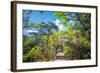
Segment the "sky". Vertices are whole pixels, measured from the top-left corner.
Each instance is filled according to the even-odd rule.
[[[64,24],[63,26],[60,18],[56,18],[54,14],[56,12],[52,11],[41,11],[31,10],[32,11],[28,16],[29,16],[29,24],[32,23],[42,23],[40,22],[47,23],[49,22],[54,23],[57,27],[58,25],[58,29],[64,31],[66,31],[66,27],[65,29]],[[26,14],[23,14],[25,17],[27,17],[27,13],[29,11],[31,11],[29,10],[23,10],[23,13],[25,13],[26,11]],[[73,21],[70,21],[66,24],[73,24]],[[35,31],[35,29],[31,29],[28,31],[33,31],[31,32]],[[71,15],[73,16],[73,18],[77,17],[74,15],[76,14]],[[69,15],[68,17],[70,17]]]
[[[41,11],[43,12],[40,11],[32,10],[32,13],[29,14],[30,19],[29,17],[30,24],[31,23],[38,23],[42,22],[46,23],[51,22],[58,26],[59,30],[63,30],[64,28],[65,27],[61,24],[61,20],[56,18],[55,19],[54,13],[56,12],[50,11]],[[30,11],[28,10],[23,10],[26,11]]]
[[[32,13],[30,15],[30,21],[34,23],[45,22],[43,23],[47,23],[49,22],[47,21],[52,22],[54,23],[55,21],[54,12],[50,11],[43,11],[43,13],[42,13],[39,11],[32,11]]]

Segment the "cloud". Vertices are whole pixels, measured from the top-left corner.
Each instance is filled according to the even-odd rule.
[[[62,25],[60,19],[56,19],[55,21],[55,25],[57,25],[59,29],[60,30],[64,30],[65,27]]]

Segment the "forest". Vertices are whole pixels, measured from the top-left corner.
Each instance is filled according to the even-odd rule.
[[[36,62],[51,61],[55,61],[57,60],[56,56],[58,52],[57,51],[57,47],[60,46],[61,46],[63,50],[59,52],[62,52],[64,57],[63,60],[67,61],[68,60],[78,60],[91,59],[91,14],[89,13],[70,12],[56,11],[45,11],[27,10],[23,10],[22,16],[23,14],[22,22],[23,20],[23,28],[22,26],[23,32],[22,36],[23,38],[23,62]]]

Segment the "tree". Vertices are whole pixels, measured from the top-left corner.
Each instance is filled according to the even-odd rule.
[[[23,20],[22,18],[23,22],[23,28],[28,28],[30,25],[29,21],[30,23],[30,15],[32,12],[32,10],[23,10],[22,16],[23,14]]]
[[[91,54],[90,47],[91,49],[90,44],[91,40],[90,42],[91,36],[90,37],[91,31],[91,18],[90,20],[91,16],[89,13],[78,13],[64,12],[55,12],[56,19],[57,18],[58,18],[62,21],[62,25],[64,25],[67,29],[66,30],[66,34],[69,41],[66,41],[66,47],[69,46],[70,48],[71,50],[72,48],[72,54],[73,52],[72,56],[74,56],[74,59],[81,59],[90,58],[90,52]],[[72,21],[72,23],[69,22]]]

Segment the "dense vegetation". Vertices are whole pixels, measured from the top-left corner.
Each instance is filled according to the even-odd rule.
[[[53,61],[57,59],[55,59],[56,51],[56,47],[60,45],[64,46],[63,47],[63,50],[65,58],[65,60],[75,60],[86,59],[90,59],[91,57],[91,14],[87,13],[81,13],[63,12],[54,12],[55,19],[59,19],[61,25],[59,26],[64,28],[61,31],[60,29],[55,23],[51,22],[46,23],[42,22],[34,23],[30,22],[30,20],[29,20],[31,16],[29,15],[34,11],[30,10],[23,10],[23,58],[23,62],[30,62],[47,61]],[[25,33],[24,31],[27,31],[31,29],[34,32]],[[42,14],[46,12],[44,11],[38,11]]]

